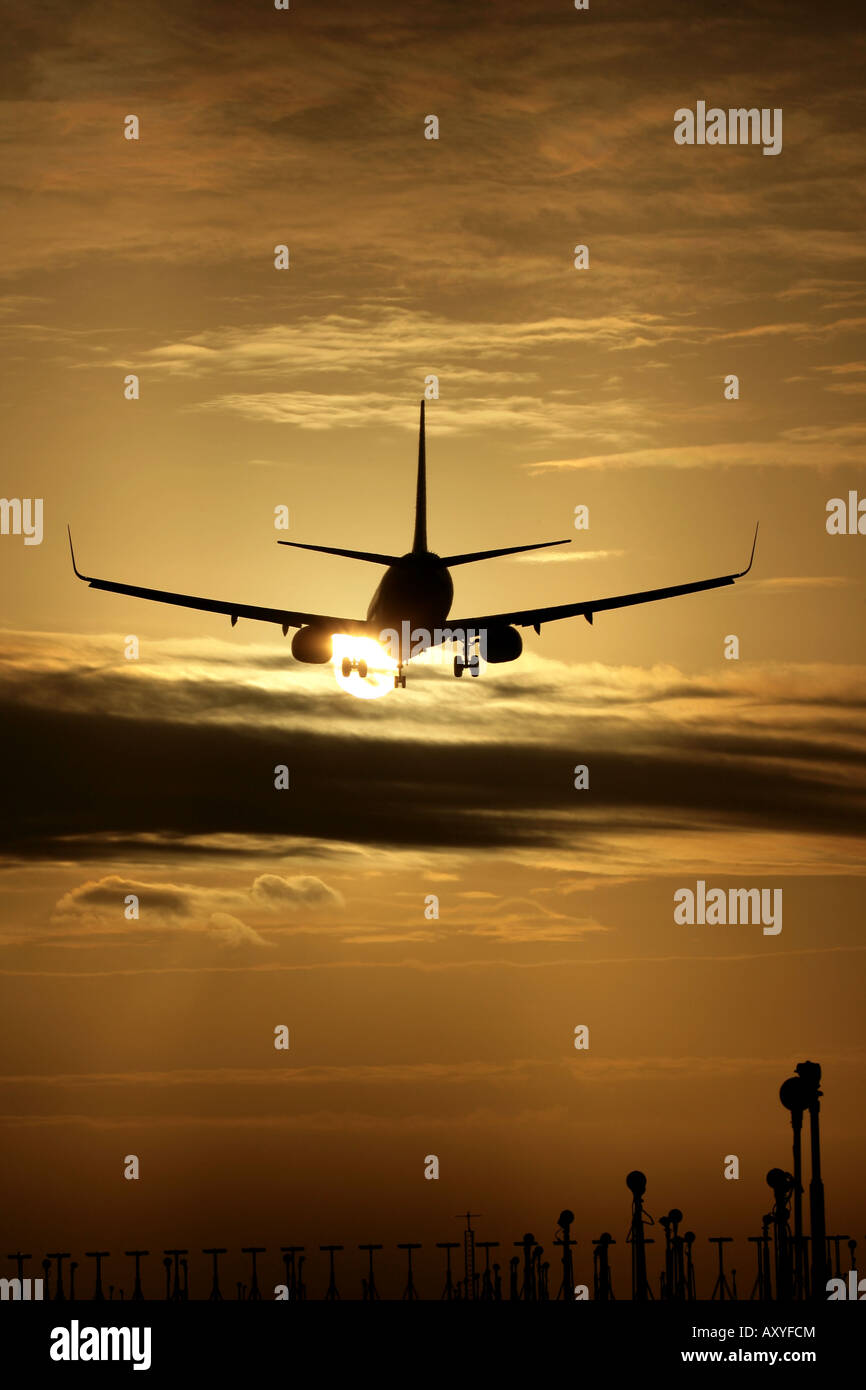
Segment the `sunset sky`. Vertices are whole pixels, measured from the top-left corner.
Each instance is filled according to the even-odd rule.
[[[461,1238],[456,1213],[472,1207],[480,1237],[509,1243],[532,1229],[551,1258],[558,1211],[574,1209],[578,1277],[591,1284],[593,1237],[615,1235],[614,1291],[627,1294],[628,1170],[644,1169],[653,1216],[679,1205],[697,1237],[699,1293],[712,1287],[710,1235],[733,1234],[748,1297],[770,1166],[790,1167],[790,1126],[777,1089],[801,1059],[821,1062],[828,1226],[866,1241],[863,995],[866,536],[826,534],[829,499],[865,494],[862,39],[844,6],[606,2],[363,4],[50,3],[6,18],[0,68],[3,497],[44,498],[44,543],[0,535],[0,704],[5,735],[0,953],[0,1153],[6,1250],[268,1245],[262,1286],[276,1283],[279,1244],[345,1242],[343,1295],[360,1289],[359,1241],[424,1241],[416,1272],[422,1296],[441,1292],[441,1241]],[[70,571],[66,523],[84,574],[230,600],[364,617],[377,567],[277,546],[277,538],[401,554],[411,543],[418,402],[432,373],[441,394],[426,407],[430,545],[443,554],[572,536],[571,547],[456,569],[454,611],[488,612],[596,598],[742,570],[760,520],[755,567],[733,587],[527,631],[523,659],[458,682],[433,662],[410,667],[407,689],[364,703],[339,690],[331,668],[297,665],[280,630],[88,590]],[[674,144],[674,111],[697,104],[783,109],[783,151]],[[675,925],[672,894],[702,879],[712,886],[783,889],[784,927]],[[383,1289],[399,1293],[403,1256],[382,1255]],[[310,1294],[325,1291],[325,1257],[310,1253]],[[114,1255],[109,1278],[130,1291],[129,1261]],[[142,1177],[124,1181],[123,1156],[135,1153]],[[589,766],[590,790],[574,790],[574,765]],[[589,1052],[573,1049],[576,1025],[590,1026]],[[727,1154],[740,1156],[740,1181],[723,1179]],[[276,1025],[290,1027],[290,1051],[274,1051]],[[290,767],[290,790],[274,790],[275,765]],[[140,400],[123,399],[127,374],[140,376]],[[274,269],[275,245],[290,247],[290,270]],[[124,920],[127,894],[140,897],[140,920]],[[140,139],[123,139],[126,115],[139,116]],[[574,269],[574,245],[589,246],[589,269]],[[439,1156],[440,1180],[424,1180],[427,1154]]]

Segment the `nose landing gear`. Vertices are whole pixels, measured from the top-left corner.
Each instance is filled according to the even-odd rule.
[[[406,683],[407,679],[402,663],[398,667],[398,669],[394,676],[394,688],[406,688]]]

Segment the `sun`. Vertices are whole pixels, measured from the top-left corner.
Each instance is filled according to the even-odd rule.
[[[398,665],[373,638],[334,634],[333,639],[333,665],[338,686],[359,699],[377,699],[389,693],[393,688],[393,674]]]

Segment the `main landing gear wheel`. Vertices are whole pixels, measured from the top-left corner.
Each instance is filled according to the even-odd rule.
[[[454,659],[454,677],[461,678],[465,670],[469,671],[470,675],[477,678],[480,673],[480,664],[477,655],[470,658],[468,662],[458,655]]]
[[[368,670],[367,662],[362,658],[355,662],[348,657],[343,657],[341,665],[342,675],[344,679],[348,679],[354,670],[356,671],[361,679],[367,678]]]

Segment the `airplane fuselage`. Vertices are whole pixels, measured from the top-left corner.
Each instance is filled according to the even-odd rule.
[[[400,660],[408,660],[409,652],[403,635],[409,632],[432,634],[435,630],[444,628],[453,598],[453,584],[450,573],[438,555],[425,551],[406,553],[387,569],[372,598],[367,613],[367,621],[372,635],[378,639],[382,632],[400,634]],[[420,649],[415,642],[415,654]]]

